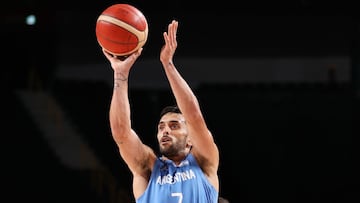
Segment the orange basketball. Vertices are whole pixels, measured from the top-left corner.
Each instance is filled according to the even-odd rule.
[[[133,6],[128,4],[114,4],[105,9],[98,18],[96,24],[96,37],[98,42],[100,46],[110,53],[117,56],[125,56],[130,54],[143,47],[147,40],[148,34],[148,24],[146,19],[144,15],[140,10]]]

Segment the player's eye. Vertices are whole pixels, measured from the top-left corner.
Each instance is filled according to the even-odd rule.
[[[174,124],[170,124],[169,126],[171,130],[175,130],[180,128],[179,124],[177,123],[172,123]]]

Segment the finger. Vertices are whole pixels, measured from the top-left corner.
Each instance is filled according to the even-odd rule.
[[[171,32],[170,34],[171,46],[174,46],[176,41],[176,31],[177,29],[176,22],[174,19],[171,24],[171,28],[170,32]]]
[[[129,61],[131,62],[128,62],[133,64],[137,58],[141,55],[143,48],[139,48],[137,51],[132,54],[130,54],[132,55],[124,60]]]
[[[104,49],[102,49],[103,52],[105,56],[108,60],[111,60],[112,56]]]
[[[165,45],[169,44],[169,37],[167,33],[165,32],[163,33]]]
[[[141,48],[138,49],[134,54],[137,59],[141,54],[143,50],[142,46]]]
[[[177,31],[178,27],[178,21],[175,21],[174,28],[174,36],[176,40]]]

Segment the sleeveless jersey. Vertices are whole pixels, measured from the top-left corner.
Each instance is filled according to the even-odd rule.
[[[159,157],[156,161],[146,190],[136,201],[136,203],[218,203],[218,192],[210,183],[203,173],[201,169],[192,154],[190,154],[177,166],[170,160],[163,160]]]

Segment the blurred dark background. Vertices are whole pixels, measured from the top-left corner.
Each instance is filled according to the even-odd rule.
[[[232,202],[267,202],[271,201],[288,203],[317,202],[358,202],[360,198],[358,157],[360,68],[359,53],[359,20],[355,4],[344,1],[277,0],[273,1],[220,2],[196,1],[68,1],[23,0],[3,2],[1,7],[2,71],[1,75],[3,139],[3,171],[4,197],[13,202],[27,201],[46,202],[87,202],[91,203],[132,202],[131,179],[130,173],[120,157],[110,134],[108,112],[112,89],[112,71],[101,52],[95,36],[95,25],[98,15],[107,7],[116,3],[129,3],[139,8],[146,15],[149,25],[149,36],[140,60],[136,64],[131,80],[129,93],[132,106],[133,126],[145,142],[156,150],[155,133],[158,114],[163,106],[174,103],[158,59],[160,49],[163,44],[162,33],[173,18],[180,22],[178,35],[179,45],[175,60],[179,69],[197,94],[209,126],[220,149],[221,157],[219,172],[221,187],[220,195]]]

